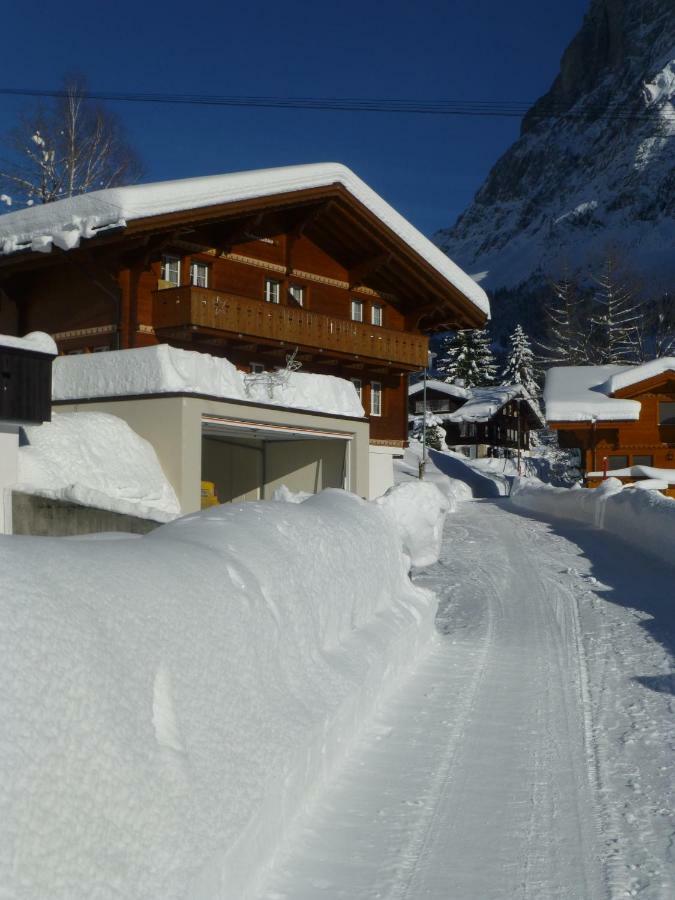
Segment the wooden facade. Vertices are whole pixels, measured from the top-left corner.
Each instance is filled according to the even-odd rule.
[[[407,434],[407,375],[427,365],[427,333],[444,328],[482,326],[486,317],[460,292],[339,184],[139,219],[85,241],[80,248],[43,254],[23,252],[0,258],[0,330],[17,335],[40,329],[53,335],[62,354],[148,346],[159,342],[227,357],[242,370],[280,366],[296,347],[304,370],[353,379],[360,390],[374,442],[403,447]]]
[[[499,448],[526,451],[530,449],[530,430],[542,426],[529,405],[513,400],[505,405],[486,421],[464,421],[458,422],[444,421],[447,446],[470,445],[485,445],[492,448]]]
[[[580,449],[584,473],[602,472],[605,466],[609,472],[638,465],[675,470],[675,371],[671,370],[649,379],[632,385],[614,393],[612,398],[639,400],[641,407],[639,419],[635,421],[619,421],[577,422],[549,421],[549,427],[557,431],[560,446],[569,449]],[[586,484],[591,487],[597,486],[601,479],[597,477],[586,477]],[[623,482],[631,482],[637,479],[624,476]],[[666,493],[675,497],[675,491],[671,489]]]

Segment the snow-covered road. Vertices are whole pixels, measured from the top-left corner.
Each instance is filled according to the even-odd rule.
[[[648,635],[642,625],[660,603],[672,623],[673,570],[659,569],[610,538],[579,527],[572,531],[515,513],[504,500],[466,502],[448,519],[441,562],[419,574],[416,580],[440,593],[439,640],[424,662],[381,712],[372,729],[356,747],[335,783],[301,822],[260,895],[264,900],[293,900],[390,898],[394,900],[513,900],[594,900],[632,896],[661,900],[672,897],[672,825],[668,825],[668,770],[673,738],[666,733],[668,695],[662,673],[667,671],[668,624],[657,616],[658,628]]]

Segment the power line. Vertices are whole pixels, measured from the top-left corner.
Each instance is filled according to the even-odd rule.
[[[456,99],[434,100],[409,100],[390,98],[290,97],[276,96],[241,96],[184,94],[109,92],[83,91],[82,98],[98,101],[190,105],[195,106],[290,109],[318,111],[338,111],[456,116],[521,118],[527,114],[532,119],[596,120],[647,121],[653,117],[647,112],[632,112],[620,107],[592,106],[578,112],[566,108],[559,103],[548,103],[545,109],[538,113],[531,102],[512,100],[466,100]],[[0,88],[0,95],[55,98],[65,98],[70,95],[67,89],[50,90],[25,88]]]

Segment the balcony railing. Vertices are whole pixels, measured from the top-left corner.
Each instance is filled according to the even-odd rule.
[[[290,307],[242,297],[223,292],[190,286],[157,290],[154,295],[154,330],[199,327],[223,332],[223,336],[245,337],[250,340],[277,341],[291,345],[337,352],[341,354],[397,363],[410,367],[422,368],[427,364],[428,342],[426,337],[392,330],[314,312],[298,307]]]

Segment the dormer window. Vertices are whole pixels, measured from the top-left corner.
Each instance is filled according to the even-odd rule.
[[[180,268],[181,262],[179,257],[171,255],[163,255],[161,263],[161,279],[176,286],[180,286]]]

